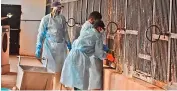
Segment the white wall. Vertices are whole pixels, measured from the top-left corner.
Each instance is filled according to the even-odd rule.
[[[21,21],[21,25],[19,26],[21,26],[20,39],[20,55],[33,55],[34,57],[35,49],[37,35],[37,31],[39,26],[40,21]],[[45,15],[46,1],[47,0],[2,0],[1,3],[4,4],[9,4],[22,5],[22,13],[21,20],[41,20],[41,18]]]

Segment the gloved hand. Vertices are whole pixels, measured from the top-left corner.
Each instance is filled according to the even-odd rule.
[[[103,45],[103,50],[107,52],[109,51],[109,49],[107,45]]]
[[[35,54],[37,58],[40,58],[41,56],[41,47],[39,46],[37,46]]]
[[[72,48],[72,46],[70,42],[66,42],[68,49],[71,50]]]
[[[108,53],[106,57],[109,61],[114,62],[115,58],[114,59],[113,55]]]

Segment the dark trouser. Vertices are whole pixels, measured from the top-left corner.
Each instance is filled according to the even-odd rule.
[[[81,90],[75,87],[74,88],[75,91],[79,90]]]

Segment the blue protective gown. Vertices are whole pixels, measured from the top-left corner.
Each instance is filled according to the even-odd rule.
[[[90,74],[89,79],[89,85],[88,89],[101,89],[102,87],[102,83],[103,77],[102,79],[103,65],[103,61],[98,58],[96,58],[93,54],[90,58],[91,66],[90,64],[89,72],[89,76]],[[83,25],[81,29],[80,35],[81,35],[85,32],[82,31],[85,31],[90,30],[88,29],[93,27],[93,25],[88,21],[86,21]],[[106,37],[105,32],[102,34],[101,33],[103,42],[105,44]]]
[[[63,67],[60,82],[69,87],[75,87],[80,89],[87,90],[89,85],[89,70],[91,62],[90,61],[90,57],[94,55],[96,57],[102,59],[106,58],[106,54],[103,50],[103,42],[101,38],[101,34],[97,32],[94,28],[91,28],[85,31],[81,31],[83,32],[73,43],[72,48],[66,59]]]
[[[64,16],[60,14],[54,17],[51,17],[51,14],[47,14],[49,15],[44,16],[41,21],[38,31],[36,47],[36,50],[43,50],[42,54],[42,57],[44,57],[48,59],[48,62],[45,61],[47,60],[42,60],[43,65],[46,65],[47,63],[47,68],[55,72],[61,72],[64,61],[67,55],[67,49],[65,41],[70,42],[69,38],[66,24],[66,20]],[[43,49],[42,48],[43,46]]]

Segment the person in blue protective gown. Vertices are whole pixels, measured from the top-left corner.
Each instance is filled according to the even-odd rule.
[[[101,34],[104,30],[105,25],[104,25],[103,21],[99,20],[96,20],[93,25],[93,28],[91,28],[85,31],[82,32],[84,33],[80,35],[73,43],[72,48],[67,57],[65,60],[62,71],[61,76],[60,82],[65,85],[69,87],[73,87],[76,90],[80,89],[87,90],[89,85],[89,69],[91,64],[90,59],[91,56],[93,55],[98,58],[102,60],[107,58],[112,61],[114,60],[113,56],[110,54],[105,53],[103,49],[103,42],[101,38],[102,35]]]
[[[54,2],[53,2],[51,6],[52,8],[52,12],[49,14],[43,17],[40,24],[38,31],[36,47],[36,51],[35,54],[37,58],[41,58],[41,56],[47,58],[48,60],[49,61],[43,60],[42,61],[43,65],[46,65],[47,63],[47,68],[51,70],[56,73],[54,80],[53,86],[54,89],[58,89],[61,87],[60,80],[61,73],[65,58],[66,58],[67,54],[67,46],[69,50],[71,49],[71,45],[68,33],[66,22],[66,20],[64,16],[60,14],[62,7],[61,3],[56,1]]]
[[[95,89],[97,90],[102,88],[103,79],[102,75],[103,69],[103,61],[98,58],[97,58],[93,55],[90,57],[91,65],[89,69],[90,76],[89,77],[89,85],[88,89]],[[102,15],[97,11],[92,11],[94,12],[91,12],[88,19],[83,25],[81,29],[80,35],[82,35],[86,32],[83,32],[89,30],[89,28],[93,28],[93,27],[92,23],[93,24],[95,20],[100,20],[102,19]],[[104,51],[108,51],[109,49],[107,45],[106,44],[106,32],[104,31],[103,33],[99,33],[103,36],[101,36],[103,41],[103,49]]]

